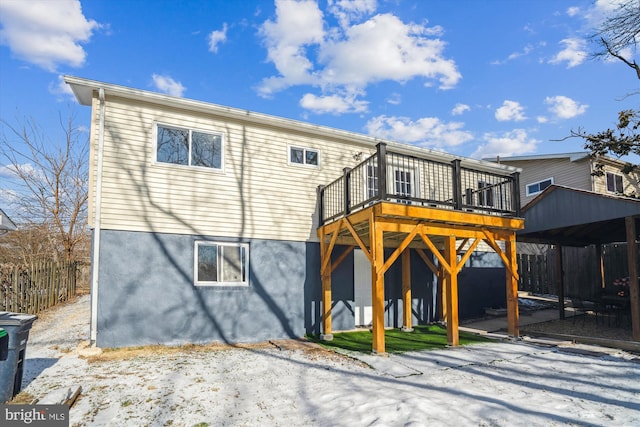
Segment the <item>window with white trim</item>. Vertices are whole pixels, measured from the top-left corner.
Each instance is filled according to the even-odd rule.
[[[245,243],[227,243],[203,241],[195,241],[194,261],[194,281],[196,286],[248,286],[249,245]]]
[[[624,193],[623,183],[623,179],[622,175],[607,172],[606,175],[607,187],[607,191],[614,193],[620,193],[620,194]]]
[[[220,134],[198,131],[190,129],[167,126],[158,124],[157,127],[156,156],[156,161],[162,163],[167,163],[179,165],[203,167],[222,170],[223,156],[223,148],[222,135]]]
[[[299,147],[295,146],[289,146],[289,164],[305,165],[309,166],[318,167],[319,165],[319,151],[315,149]]]
[[[526,196],[530,196],[538,194],[545,190],[548,187],[554,183],[553,177],[547,179],[532,183],[526,185]]]

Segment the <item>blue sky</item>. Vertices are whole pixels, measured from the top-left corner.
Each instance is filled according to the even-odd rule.
[[[25,116],[33,118],[45,128],[57,133],[59,114],[75,111],[77,124],[89,127],[89,108],[77,105],[61,78],[67,74],[319,124],[477,158],[499,155],[503,156],[581,151],[584,143],[579,138],[557,142],[579,128],[594,132],[613,126],[619,110],[638,107],[638,98],[627,94],[638,90],[638,80],[630,68],[618,61],[593,60],[588,55],[596,48],[587,38],[611,6],[609,1],[421,0],[224,1],[88,0],[1,0],[0,5],[0,118],[12,124]]]

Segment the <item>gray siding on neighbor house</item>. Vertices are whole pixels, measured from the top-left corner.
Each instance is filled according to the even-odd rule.
[[[119,347],[152,344],[168,344],[222,342],[258,342],[272,339],[301,337],[308,333],[320,333],[321,293],[319,244],[307,242],[286,242],[270,240],[250,239],[249,287],[196,287],[193,283],[194,272],[193,253],[195,240],[234,241],[229,239],[206,236],[103,230],[101,234],[97,320],[97,346],[102,347]],[[354,327],[353,255],[351,255],[333,273],[333,330],[348,330]],[[425,324],[435,319],[432,274],[417,254],[412,254],[412,266],[414,323]],[[389,326],[402,327],[401,266],[397,262],[386,275],[386,321]],[[334,257],[340,256],[343,248],[334,250]]]

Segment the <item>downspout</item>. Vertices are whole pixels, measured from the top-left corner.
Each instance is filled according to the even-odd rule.
[[[102,175],[103,157],[104,135],[105,97],[103,88],[99,88],[99,118],[96,180],[95,185],[96,190],[95,197],[93,244],[91,296],[91,311],[90,338],[91,344],[95,346],[97,335],[98,305],[99,268],[100,250],[101,216],[101,197]]]

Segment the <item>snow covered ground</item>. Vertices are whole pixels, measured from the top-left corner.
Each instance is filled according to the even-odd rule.
[[[640,359],[628,353],[583,346],[542,346],[528,341],[500,342],[434,351],[416,352],[387,357],[361,355],[356,358],[339,355],[311,345],[283,342],[239,348],[220,346],[145,349],[133,351],[98,352],[78,344],[88,339],[89,297],[85,296],[41,317],[32,327],[27,350],[23,390],[38,399],[53,390],[82,385],[82,394],[70,411],[71,425],[150,426],[236,425],[245,426],[529,426],[575,425],[640,426]]]

